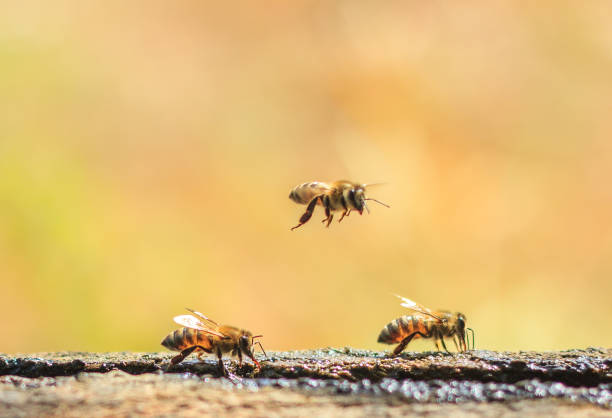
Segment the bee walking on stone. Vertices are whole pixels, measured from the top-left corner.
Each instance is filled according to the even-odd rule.
[[[369,212],[366,201],[370,200],[380,204],[386,207],[391,207],[375,199],[366,197],[366,188],[371,185],[362,184],[345,180],[341,180],[330,183],[318,182],[309,182],[296,186],[290,193],[289,198],[299,204],[303,204],[307,205],[306,212],[300,217],[299,224],[290,229],[293,230],[308,222],[312,215],[316,206],[321,205],[325,210],[326,218],[321,222],[326,222],[327,228],[332,221],[335,211],[343,211],[338,221],[339,222],[353,210],[357,210],[361,216],[364,209]]]
[[[227,325],[220,325],[202,313],[186,308],[194,315],[181,315],[174,317],[174,321],[184,327],[174,331],[165,337],[161,344],[172,351],[179,351],[181,352],[170,361],[172,365],[178,364],[193,352],[197,353],[199,359],[203,353],[215,353],[218,359],[218,366],[220,374],[224,376],[228,375],[222,359],[223,354],[228,353],[239,358],[239,366],[242,366],[243,355],[249,357],[256,366],[258,371],[262,368],[254,356],[253,347],[257,343],[266,357],[267,356],[260,342],[255,340],[263,335],[252,336],[252,332]]]
[[[466,328],[466,316],[459,312],[453,313],[446,311],[433,311],[406,298],[395,295],[403,301],[400,305],[416,312],[415,314],[403,316],[393,320],[384,327],[378,338],[378,343],[391,344],[399,343],[393,352],[394,356],[399,354],[406,348],[410,341],[416,338],[432,338],[439,352],[441,344],[445,351],[449,352],[444,341],[444,337],[452,337],[458,352],[462,352],[469,349],[466,339],[466,330],[472,333],[472,349],[474,349],[474,334],[472,328]]]

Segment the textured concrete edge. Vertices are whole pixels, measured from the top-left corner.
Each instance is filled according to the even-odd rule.
[[[279,352],[269,352],[267,360],[261,356],[262,368],[257,374],[252,364],[248,363],[239,369],[235,361],[225,360],[231,372],[245,377],[266,378],[307,378],[357,381],[368,379],[375,382],[387,378],[421,380],[463,380],[510,383],[531,379],[558,382],[577,387],[582,386],[590,387],[612,382],[612,349],[591,348],[583,350],[540,352],[497,352],[480,350],[454,354],[426,352],[420,353],[406,353],[399,357],[392,358],[385,352],[377,352],[347,348],[338,349],[329,348],[318,350]],[[171,373],[192,373],[198,375],[217,374],[216,362],[211,358],[201,362],[191,359],[170,367],[169,360],[174,353],[138,353],[128,352],[106,353],[58,352],[9,355],[0,355],[0,375],[9,375],[29,377],[71,376],[82,372],[105,373],[115,369],[134,374],[158,372]]]

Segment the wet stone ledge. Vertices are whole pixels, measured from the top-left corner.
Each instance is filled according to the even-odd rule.
[[[224,360],[232,378],[218,378],[216,360],[208,358],[201,362],[191,357],[179,365],[169,366],[173,353],[91,353],[69,352],[16,355],[0,355],[0,416],[65,415],[90,413],[89,408],[94,408],[101,414],[120,414],[133,408],[144,407],[143,414],[179,413],[179,405],[189,405],[188,411],[199,414],[228,413],[265,416],[273,411],[279,414],[295,416],[329,413],[352,406],[355,416],[401,414],[422,411],[432,414],[460,414],[468,410],[474,415],[536,414],[567,413],[593,415],[612,413],[612,349],[593,349],[552,352],[497,352],[478,350],[460,354],[431,353],[404,353],[401,357],[391,358],[384,352],[330,348],[318,350],[268,353],[268,360],[257,354],[262,367],[257,373],[250,362],[238,368],[236,361]],[[284,402],[299,409],[283,409]]]
[[[512,383],[529,379],[558,382],[575,387],[593,387],[603,383],[612,383],[612,349],[591,348],[584,350],[573,350],[554,352],[496,352],[479,350],[457,354],[449,354],[437,352],[412,353],[408,352],[392,359],[387,353],[346,348],[342,349],[329,349],[283,352],[269,352],[267,360],[258,354],[262,367],[256,375],[253,365],[247,360],[240,370],[234,360],[224,359],[229,371],[241,377],[271,378],[303,378],[345,380],[353,382],[365,379],[376,382],[386,378],[421,380],[466,380],[484,382]],[[132,374],[150,373],[154,372],[181,373],[189,372],[198,375],[217,375],[216,359],[208,358],[201,362],[192,357],[175,366],[168,365],[174,353],[135,353],[129,352],[103,353],[60,352],[9,356],[0,354],[0,375],[12,375],[26,377],[43,377],[70,376],[82,372],[96,372],[103,373],[113,370],[120,370]]]

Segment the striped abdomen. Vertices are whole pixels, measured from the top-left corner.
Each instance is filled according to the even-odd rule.
[[[429,337],[431,334],[431,328],[436,322],[435,320],[421,316],[415,315],[410,315],[408,316],[403,316],[392,321],[383,328],[378,338],[378,342],[381,343],[392,344],[401,342],[406,337],[416,332],[419,332]],[[414,338],[418,338],[421,336],[417,334]]]
[[[292,189],[289,196],[290,199],[299,204],[308,204],[314,197],[322,194],[330,189],[329,185],[324,182],[309,182],[301,184]]]
[[[168,349],[175,351],[180,351],[195,345],[200,345],[206,348],[210,348],[212,346],[209,335],[201,331],[185,327],[176,330],[165,337],[161,344]]]

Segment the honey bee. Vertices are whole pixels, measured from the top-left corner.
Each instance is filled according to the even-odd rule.
[[[387,207],[391,207],[373,198],[367,198],[365,194],[367,185],[344,180],[340,180],[332,183],[316,182],[309,182],[296,186],[290,193],[289,198],[299,204],[307,204],[306,210],[299,220],[299,224],[292,228],[291,231],[306,223],[311,217],[317,204],[324,206],[326,218],[321,222],[327,222],[326,226],[328,227],[332,221],[334,211],[342,211],[342,215],[337,222],[341,222],[344,217],[349,215],[352,210],[357,210],[361,216],[365,208],[369,214],[369,209],[366,204],[367,199],[373,201]]]
[[[449,352],[444,341],[444,337],[452,337],[458,351],[464,352],[470,348],[466,343],[466,330],[472,331],[472,349],[474,349],[474,338],[473,329],[465,327],[466,323],[466,317],[461,312],[453,313],[446,311],[438,311],[434,312],[429,309],[406,298],[395,295],[402,300],[401,306],[408,308],[418,313],[403,316],[396,319],[387,324],[380,333],[378,340],[379,343],[391,344],[400,343],[393,351],[394,356],[402,352],[413,338],[433,338],[438,351],[440,351],[440,342],[446,352]]]
[[[174,331],[165,337],[161,344],[172,351],[179,351],[181,352],[170,361],[172,365],[178,364],[193,352],[197,352],[199,360],[203,353],[216,353],[218,360],[219,372],[224,376],[228,375],[222,360],[222,354],[227,353],[238,357],[240,366],[242,366],[243,354],[251,359],[259,371],[261,367],[259,363],[254,357],[253,348],[255,344],[259,345],[263,353],[267,356],[260,342],[255,340],[263,335],[252,336],[252,332],[227,325],[219,325],[214,321],[201,313],[187,308],[193,315],[180,315],[173,318],[175,322],[184,327]]]

